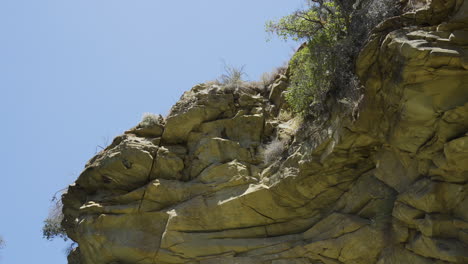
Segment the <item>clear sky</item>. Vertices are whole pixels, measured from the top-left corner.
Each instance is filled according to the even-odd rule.
[[[103,146],[111,142],[113,138],[137,123],[144,112],[167,114],[169,109],[183,93],[197,83],[215,79],[223,73],[223,59],[228,64],[239,67],[244,65],[249,79],[256,80],[261,74],[285,63],[299,44],[282,42],[274,37],[267,43],[268,34],[264,32],[264,21],[281,17],[302,6],[303,0],[178,0],[0,0],[0,104],[1,122],[0,137],[3,141],[0,150],[0,159],[3,166],[0,178],[0,234],[6,241],[6,247],[0,250],[0,263],[11,264],[41,263],[54,264],[66,264],[65,243],[58,241],[50,242],[42,239],[42,224],[47,215],[52,195],[74,181],[87,161]]]

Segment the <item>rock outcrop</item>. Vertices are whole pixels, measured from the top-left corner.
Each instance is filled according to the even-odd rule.
[[[112,144],[89,161],[83,172],[63,197],[65,226],[68,236],[80,245],[69,256],[70,263],[99,264],[124,263],[159,264],[180,263],[203,264],[301,264],[314,263],[335,264],[380,263],[468,263],[468,1],[432,1],[428,6],[415,12],[405,14],[381,24],[359,57],[357,71],[365,88],[365,95],[357,118],[345,117],[337,105],[324,126],[315,129],[306,123],[298,130],[298,120],[285,118],[282,95],[287,86],[287,76],[278,77],[270,95],[263,95],[254,89],[227,89],[214,85],[200,84],[185,93],[166,119],[161,118],[141,124],[115,139]]]

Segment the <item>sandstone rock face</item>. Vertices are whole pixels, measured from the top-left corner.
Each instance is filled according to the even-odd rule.
[[[68,234],[79,246],[69,257],[69,263],[100,264],[122,263],[161,264],[181,263],[200,264],[338,264],[377,263],[381,264],[412,263],[468,263],[468,1],[433,1],[426,7],[398,19],[416,21],[419,25],[396,26],[394,22],[383,23],[361,54],[356,69],[367,90],[357,119],[344,117],[339,111],[333,113],[323,129],[294,129],[293,122],[276,117],[286,81],[284,76],[276,82],[269,98],[241,89],[229,91],[216,86],[198,85],[186,92],[165,120],[147,127],[138,126],[115,139],[111,145],[89,161],[82,174],[63,197],[65,226]],[[265,163],[268,143],[280,138],[287,145]]]

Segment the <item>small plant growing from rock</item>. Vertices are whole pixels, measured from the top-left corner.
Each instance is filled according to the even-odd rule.
[[[64,217],[62,210],[63,206],[61,199],[54,195],[51,201],[52,203],[49,213],[48,217],[44,221],[44,225],[42,229],[43,233],[43,238],[47,239],[47,240],[51,241],[57,237],[62,239],[67,242],[69,239],[66,233],[65,229],[62,225],[62,221]],[[64,250],[64,254],[68,255],[77,247],[77,243],[72,241],[68,245]],[[60,190],[60,194],[62,193]]]
[[[285,149],[285,142],[281,140],[276,139],[266,145],[263,153],[264,158],[264,162],[265,164],[269,164],[278,159]]]
[[[42,229],[43,233],[43,238],[48,240],[52,240],[57,237],[62,238],[64,241],[68,241],[68,237],[64,228],[61,224],[64,216],[62,211],[63,205],[60,198],[59,200],[55,194],[51,201],[52,203],[48,216],[44,221],[44,225]]]
[[[265,93],[269,93],[271,88],[271,86],[280,75],[282,75],[286,74],[287,69],[287,65],[275,68],[270,72],[266,72],[264,73],[260,76],[260,80],[258,83],[264,90]]]
[[[245,66],[237,67],[225,64],[224,67],[225,73],[220,76],[218,80],[221,84],[223,86],[227,89],[236,89],[241,87],[244,81],[243,78],[246,75],[244,69]]]
[[[294,118],[292,113],[291,112],[284,109],[281,109],[279,113],[277,118],[282,122],[287,122],[292,119]]]
[[[271,72],[266,72],[261,75],[261,81],[263,84],[263,85],[267,86],[273,83],[276,79],[278,75],[286,74],[285,73],[287,69],[286,65],[281,67],[274,68]]]
[[[161,115],[157,115],[152,113],[144,113],[140,122],[138,126],[141,127],[150,127],[155,125],[162,124],[164,123],[164,119]]]

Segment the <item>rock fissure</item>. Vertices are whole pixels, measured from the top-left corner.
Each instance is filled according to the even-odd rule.
[[[156,151],[153,155],[153,160],[152,160],[150,169],[148,174],[146,187],[144,188],[143,192],[138,208],[138,212],[142,211],[141,210],[141,207],[147,191],[148,185],[150,182],[151,176],[154,166],[157,161],[157,153]]]
[[[276,220],[260,212],[256,209],[251,206],[245,204],[241,202],[242,205],[247,207],[254,211],[256,213],[274,222],[276,221]]]

